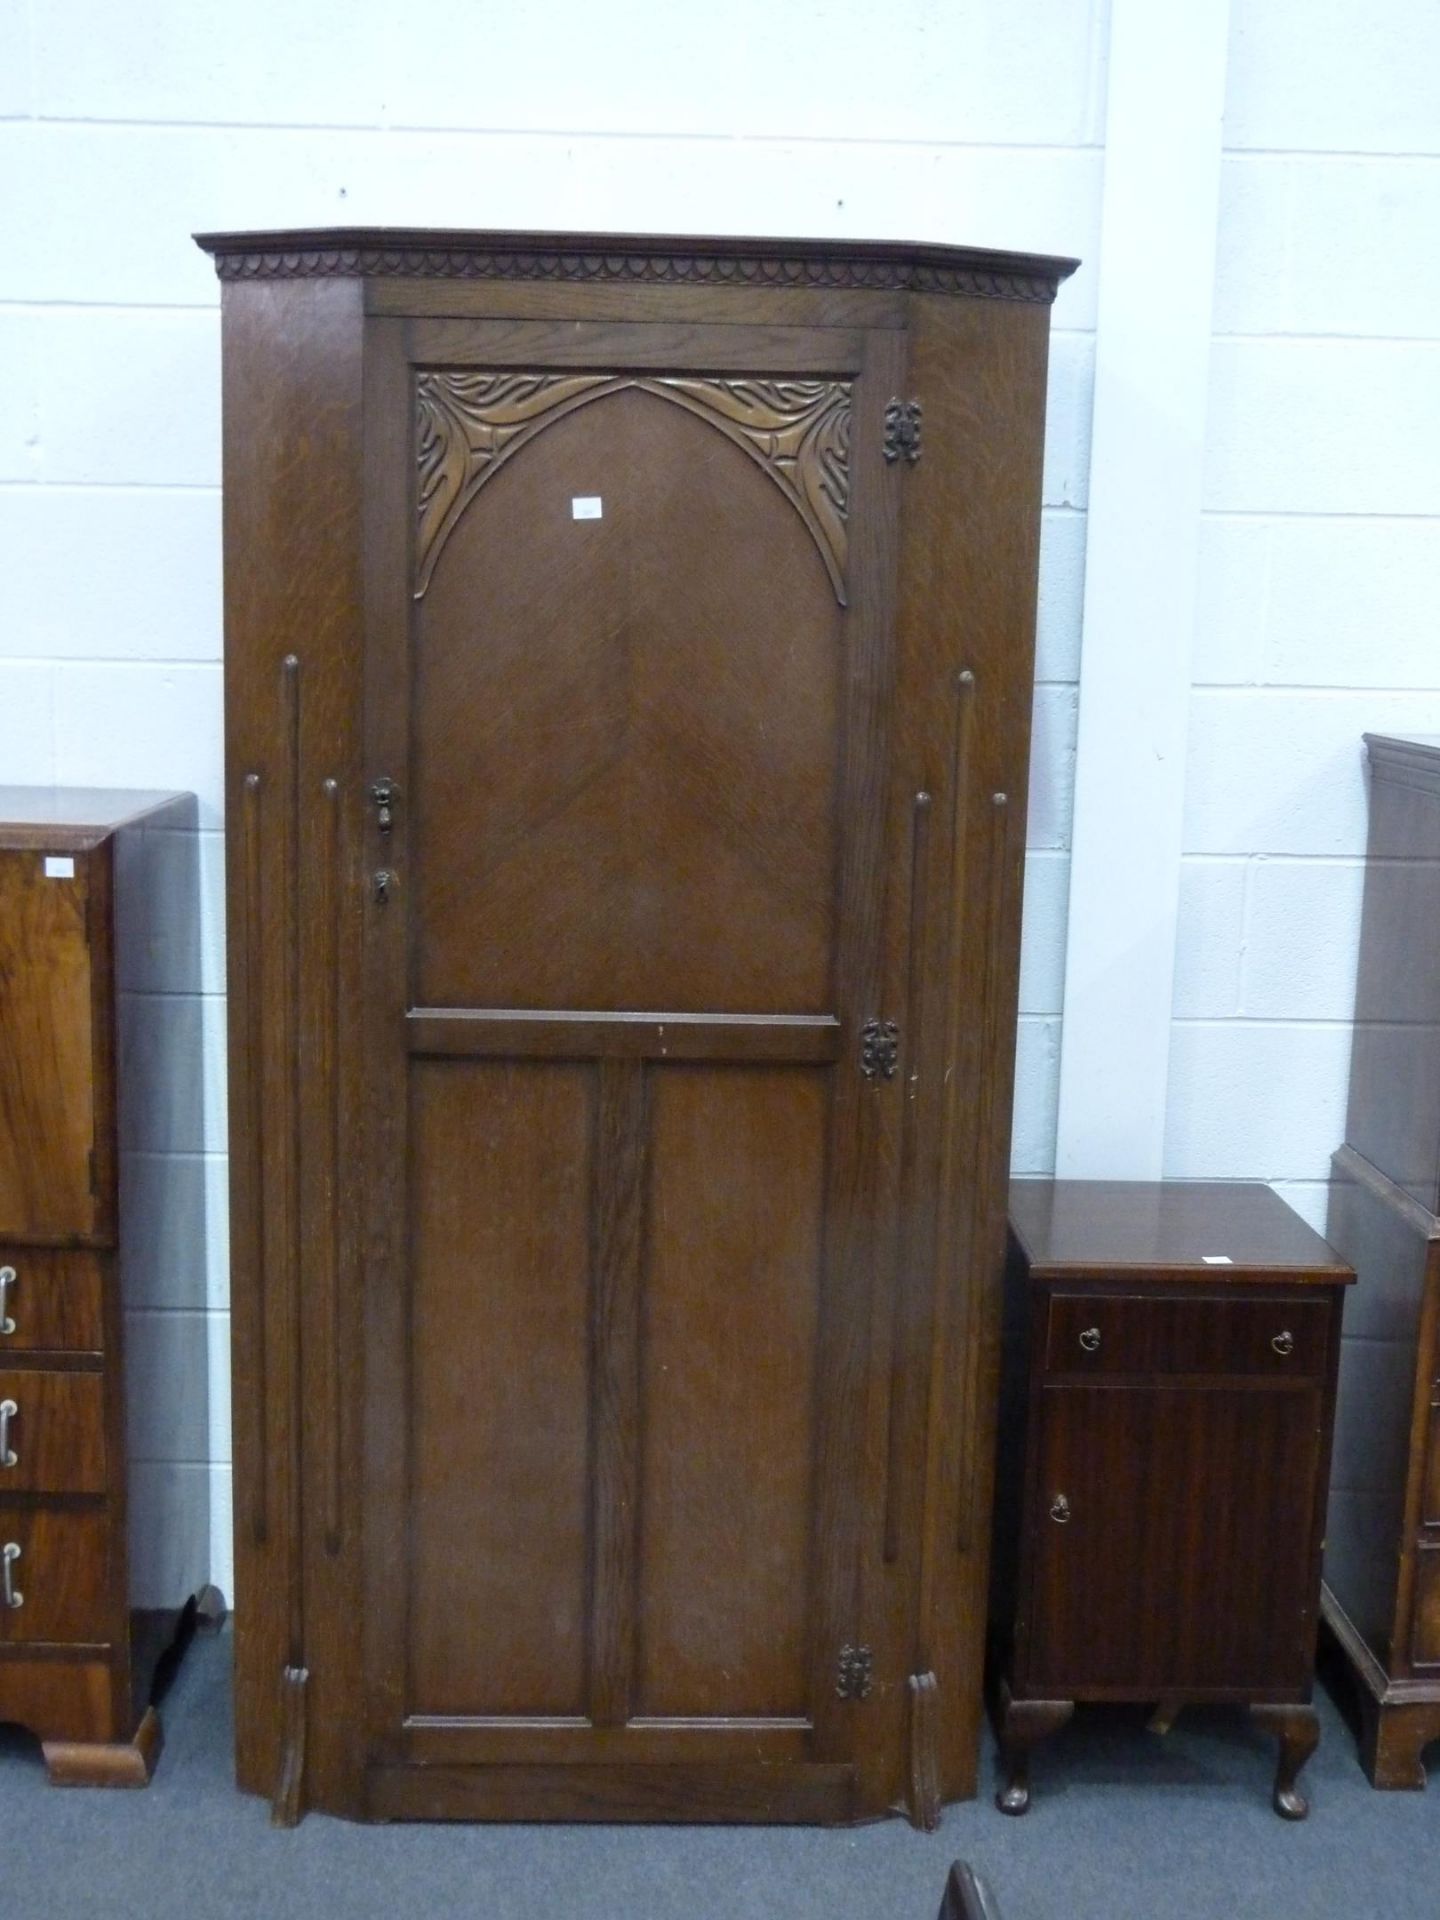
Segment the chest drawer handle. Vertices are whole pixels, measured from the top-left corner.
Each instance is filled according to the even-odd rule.
[[[1067,1524],[1071,1517],[1070,1503],[1063,1493],[1056,1496],[1049,1509],[1050,1517],[1058,1524]]]
[[[1093,1353],[1098,1350],[1101,1344],[1101,1331],[1095,1327],[1084,1329],[1078,1336],[1079,1343],[1086,1352]]]
[[[8,1265],[0,1266],[0,1336],[7,1336],[16,1333],[16,1323],[8,1312],[8,1295],[17,1278],[15,1267]]]
[[[13,1567],[21,1557],[22,1548],[16,1542],[8,1542],[3,1549],[3,1599],[5,1607],[12,1610],[21,1607],[24,1602],[24,1594],[14,1587]]]
[[[1293,1352],[1295,1344],[1294,1335],[1288,1330],[1284,1330],[1272,1337],[1270,1344],[1275,1352],[1283,1357]]]
[[[18,1407],[15,1401],[8,1398],[0,1402],[0,1467],[8,1469],[18,1466],[18,1456],[9,1444],[11,1422],[18,1416]]]

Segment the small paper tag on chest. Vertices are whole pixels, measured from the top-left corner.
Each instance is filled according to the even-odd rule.
[[[73,857],[65,856],[44,856],[44,874],[46,878],[63,879],[73,879],[75,874],[75,863]]]
[[[603,510],[602,498],[598,496],[572,496],[572,519],[577,520],[598,520],[602,518]]]

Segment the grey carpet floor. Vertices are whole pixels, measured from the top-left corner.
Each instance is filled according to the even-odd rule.
[[[8,1729],[0,1734],[0,1920],[93,1916],[124,1920],[518,1920],[933,1920],[950,1859],[963,1856],[987,1877],[1008,1920],[1440,1920],[1440,1778],[1428,1794],[1374,1794],[1360,1772],[1350,1731],[1322,1693],[1323,1742],[1306,1775],[1313,1813],[1301,1826],[1278,1821],[1267,1801],[1273,1751],[1238,1714],[1193,1713],[1163,1740],[1129,1714],[1083,1714],[1040,1755],[1031,1812],[1020,1821],[1002,1818],[985,1799],[946,1810],[939,1833],[920,1837],[897,1819],[856,1830],[570,1827],[360,1827],[313,1814],[293,1833],[271,1830],[264,1805],[234,1792],[230,1767],[229,1637],[195,1642],[165,1704],[166,1750],[149,1791],[104,1793],[48,1789],[34,1744]]]

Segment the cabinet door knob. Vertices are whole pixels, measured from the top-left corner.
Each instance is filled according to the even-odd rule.
[[[1101,1331],[1095,1327],[1091,1327],[1082,1331],[1078,1336],[1081,1347],[1087,1352],[1093,1353],[1098,1350],[1101,1344]]]
[[[13,1335],[16,1330],[16,1323],[7,1311],[9,1290],[15,1285],[17,1277],[15,1267],[8,1265],[0,1266],[0,1336]]]
[[[0,1561],[3,1561],[3,1601],[6,1608],[17,1609],[23,1605],[24,1595],[14,1585],[13,1569],[16,1562],[20,1559],[22,1550],[18,1543],[10,1542],[5,1544]]]
[[[1049,1509],[1050,1517],[1058,1524],[1064,1524],[1068,1522],[1071,1516],[1070,1502],[1063,1493],[1056,1496]]]
[[[1287,1356],[1294,1350],[1295,1342],[1293,1334],[1288,1330],[1283,1330],[1271,1338],[1271,1344],[1274,1351],[1281,1356]]]

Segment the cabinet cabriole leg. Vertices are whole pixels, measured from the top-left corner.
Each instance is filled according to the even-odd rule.
[[[1309,1803],[1296,1787],[1298,1775],[1317,1747],[1320,1735],[1318,1716],[1313,1706],[1306,1704],[1254,1704],[1250,1709],[1252,1717],[1263,1730],[1278,1738],[1279,1749],[1272,1801],[1276,1814],[1290,1820],[1302,1820],[1309,1815]]]
[[[1065,1725],[1073,1715],[1074,1701],[1018,1700],[1013,1697],[1007,1684],[1001,1680],[998,1691],[996,1728],[1004,1780],[995,1797],[996,1808],[1009,1815],[1020,1816],[1028,1810],[1030,1798],[1029,1777],[1030,1752],[1036,1744]]]

